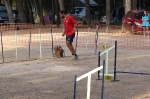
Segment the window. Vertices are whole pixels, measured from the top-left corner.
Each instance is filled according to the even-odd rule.
[[[0,11],[6,11],[6,8],[4,4],[0,4]]]
[[[143,14],[145,13],[142,12],[138,12],[140,13],[135,13],[134,15],[135,19],[141,19]]]
[[[128,18],[132,18],[132,15],[129,11],[126,16]]]
[[[77,14],[81,12],[83,9],[84,8],[74,8],[71,13],[72,14],[76,14],[77,12]]]

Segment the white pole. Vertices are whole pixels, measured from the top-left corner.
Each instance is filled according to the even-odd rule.
[[[15,39],[16,51],[16,61],[18,61],[18,57],[17,48],[18,50],[17,41],[17,31],[15,29],[15,37],[16,41]]]
[[[39,33],[40,45],[40,59],[42,59],[42,46],[41,37],[41,33],[39,28]]]
[[[88,31],[86,41],[86,46],[85,55],[87,55],[88,45],[88,43],[89,39],[88,41],[89,37],[88,39],[89,35],[90,28],[89,26]]]
[[[105,44],[105,49],[106,51],[106,47],[108,36],[108,25],[106,28],[106,33]]]
[[[64,56],[66,56],[66,52],[65,54],[66,50],[66,46],[67,48],[66,43],[66,37],[64,35],[64,46],[63,44],[64,48]],[[65,30],[63,29],[65,28],[62,28],[63,34]]]
[[[105,74],[108,75],[108,54],[109,52],[107,50],[106,55],[106,67],[105,65],[106,69]]]

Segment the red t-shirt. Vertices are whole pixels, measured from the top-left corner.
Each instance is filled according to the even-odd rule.
[[[63,20],[64,28],[65,28],[65,32],[66,36],[73,35],[75,35],[75,33],[72,33],[74,29],[74,25],[76,22],[76,20],[74,18],[70,16],[66,16]]]

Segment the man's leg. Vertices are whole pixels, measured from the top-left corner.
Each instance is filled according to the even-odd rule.
[[[76,53],[73,47],[72,42],[68,41],[66,41],[66,44],[73,56],[74,55],[76,54]]]
[[[70,59],[74,60],[78,59],[78,56],[77,56],[72,44],[72,42],[68,41],[66,41],[66,44],[72,54],[72,58]]]
[[[72,54],[72,59],[78,59],[78,56],[77,56],[73,46],[72,44],[74,37],[75,36],[67,36],[66,39],[66,44]]]

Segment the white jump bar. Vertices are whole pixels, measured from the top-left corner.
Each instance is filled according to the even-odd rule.
[[[78,77],[76,81],[82,80],[84,78],[98,71],[99,70],[103,69],[103,65],[101,65],[101,66],[85,74],[79,77]]]

